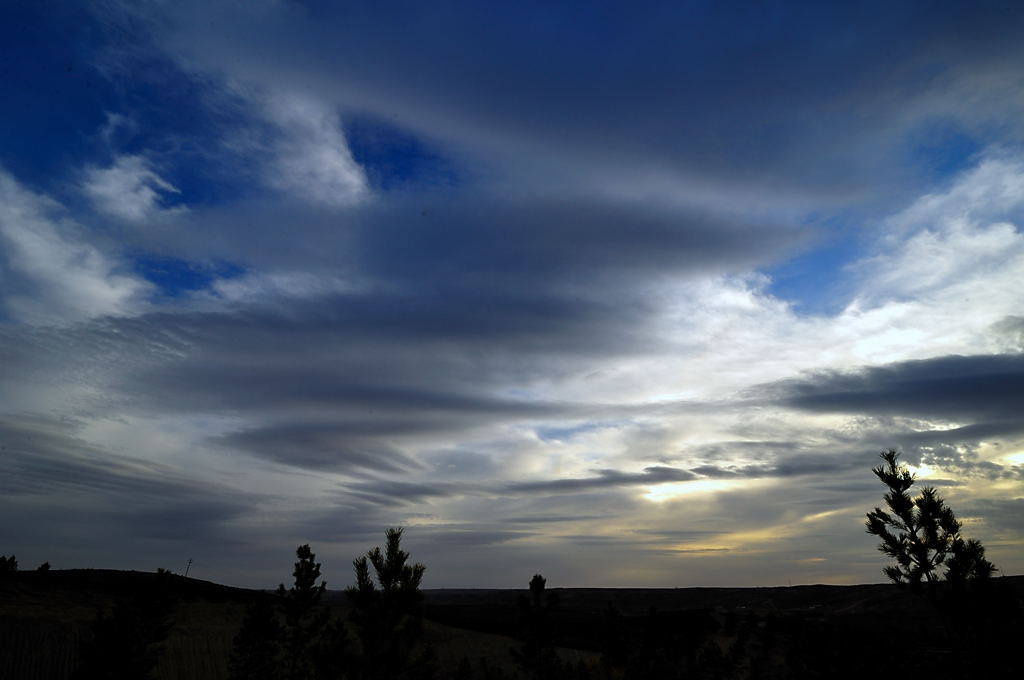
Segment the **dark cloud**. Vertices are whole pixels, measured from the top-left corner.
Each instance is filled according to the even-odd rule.
[[[828,444],[814,444],[795,440],[785,441],[727,441],[695,448],[690,456],[707,461],[688,469],[697,475],[714,479],[734,479],[780,477],[842,475],[851,471],[868,469],[873,463],[871,447],[857,446],[862,441],[848,442],[834,441]]]
[[[212,441],[273,461],[302,468],[332,470],[347,472],[363,470],[393,472],[414,469],[420,467],[415,461],[397,449],[386,444],[358,434],[360,427],[347,428],[336,424],[329,425],[307,424],[293,422],[275,427],[254,428],[218,437]]]
[[[1024,354],[950,356],[870,367],[854,372],[824,372],[767,386],[759,390],[762,395],[777,403],[805,411],[916,417],[960,421],[1006,422],[1016,420],[1024,410]]]
[[[375,117],[436,142],[452,157],[501,156],[505,167],[549,177],[561,171],[563,184],[572,184],[568,173],[628,180],[630,170],[666,171],[680,176],[784,190],[862,195],[867,186],[884,193],[886,185],[906,186],[906,169],[891,162],[893,152],[911,154],[904,138],[950,123],[954,130],[988,128],[1020,111],[1022,102],[997,85],[1001,76],[1014,73],[1022,51],[1017,36],[1023,13],[1000,6],[935,8],[924,4],[788,5],[784,9],[666,4],[639,14],[628,4],[585,13],[544,4],[503,9],[427,8],[411,4],[336,8],[284,5],[240,15],[234,5],[177,3],[153,25],[155,41],[191,67],[263,87],[315,92],[361,118]],[[977,103],[965,112],[964,100]]]
[[[557,539],[579,546],[603,546],[609,549],[639,551],[694,553],[707,552],[727,552],[729,548],[696,548],[684,549],[669,546],[674,543],[684,542],[691,543],[714,539],[725,532],[694,530],[650,529],[652,530],[634,530],[612,534],[600,534],[592,533],[558,535]]]
[[[430,321],[427,310],[379,307],[360,297],[330,296],[302,302],[284,310],[259,304],[217,313],[152,314],[130,319],[101,319],[74,327],[42,329],[0,329],[0,353],[12,360],[0,381],[0,391],[22,399],[28,386],[54,390],[54,375],[92,388],[90,396],[73,404],[78,413],[226,416],[243,421],[231,432],[213,437],[210,444],[241,450],[274,461],[313,469],[399,471],[417,467],[402,449],[408,442],[424,443],[495,424],[583,417],[591,407],[504,396],[518,382],[570,371],[593,355],[608,351],[608,336],[616,336],[613,319],[587,313],[575,321],[570,308],[556,307],[533,319],[501,319],[499,308],[471,307],[458,311],[453,303],[439,300],[447,316]],[[578,357],[564,358],[572,345],[581,351]],[[489,313],[502,328],[486,328]],[[457,459],[436,462],[459,466]]]
[[[36,416],[10,417],[0,417],[0,489],[6,497],[40,498],[83,519],[87,517],[97,523],[93,528],[106,534],[128,533],[132,535],[177,539],[228,538],[227,524],[241,517],[268,499],[257,494],[240,492],[186,476],[167,466],[119,456],[74,436],[78,423]],[[26,517],[25,522],[33,523],[33,517]]]
[[[863,467],[865,455],[848,455],[832,452],[823,452],[819,453],[800,453],[779,457],[770,464],[720,465],[707,464],[691,468],[692,472],[705,477],[724,479],[734,478],[787,477],[806,475],[838,474]]]
[[[801,235],[798,230],[688,209],[659,207],[653,203],[609,200],[595,197],[556,200],[532,197],[528,200],[474,198],[449,202],[425,218],[410,218],[411,209],[397,209],[373,218],[354,238],[362,271],[394,282],[412,280],[450,290],[452,286],[480,291],[518,291],[526,300],[546,291],[543,300],[573,284],[611,284],[634,278],[668,273],[697,272],[748,265],[780,253]]]
[[[513,524],[543,524],[573,522],[580,522],[594,520],[605,520],[612,519],[612,515],[593,515],[578,514],[574,515],[540,515],[508,517],[501,520],[503,522]]]
[[[397,480],[373,480],[369,481],[345,484],[340,503],[389,507],[395,507],[421,504],[433,499],[444,498],[465,493],[474,493],[474,488],[463,485],[438,482],[413,482]]]
[[[925,486],[931,486],[943,488],[950,487],[960,487],[965,486],[965,482],[958,480],[943,478],[933,478],[929,477],[924,483]]]
[[[957,508],[959,517],[975,516],[981,517],[987,526],[1015,537],[1024,537],[1024,497],[1001,499],[971,499],[966,501],[961,508]]]
[[[540,487],[532,491],[510,491],[505,483],[497,483],[498,489],[490,488],[488,495],[483,496],[479,505],[475,507],[481,516],[486,515],[499,525],[516,524],[529,524],[537,517],[561,518],[566,522],[600,522],[615,521],[644,509],[644,502],[638,499],[634,489],[627,486],[600,486],[587,490],[577,488],[564,492]]]
[[[278,529],[282,540],[292,542],[309,539],[309,541],[346,544],[354,542],[365,543],[368,549],[373,541],[381,537],[386,527],[403,525],[402,517],[388,512],[389,508],[381,508],[369,503],[349,502],[343,500],[325,507],[305,508],[288,516]]]
[[[423,462],[434,470],[435,474],[445,477],[456,476],[463,479],[471,478],[480,479],[495,478],[500,472],[500,465],[490,456],[480,452],[459,450],[455,449],[424,453],[420,458]]]
[[[424,526],[416,527],[415,532],[419,541],[442,547],[446,546],[459,547],[490,546],[535,536],[536,532],[522,531],[513,531],[493,528],[483,529],[475,529],[456,525],[457,526],[434,527]]]
[[[598,470],[596,476],[577,478],[559,478],[510,483],[492,482],[459,483],[439,481],[413,482],[390,480],[372,480],[349,483],[344,486],[344,497],[357,502],[383,506],[397,506],[420,503],[431,499],[470,495],[489,497],[496,495],[520,494],[542,496],[556,496],[582,494],[604,489],[696,480],[697,476],[691,472],[676,468],[656,466],[646,468],[641,472],[635,473],[609,469]],[[606,517],[608,516],[584,512],[567,515],[552,515],[553,519],[538,519],[534,516],[506,518],[499,520],[504,523],[554,522]]]
[[[126,525],[134,536],[152,539],[162,539],[191,542],[214,542],[220,545],[238,545],[252,542],[253,536],[238,533],[232,525],[236,521],[243,519],[257,511],[260,506],[259,500],[229,494],[225,497],[211,496],[197,491],[175,502],[147,502],[135,504],[123,504],[105,514],[107,522]]]
[[[1024,352],[1024,317],[1015,315],[1011,315],[1004,318],[992,326],[992,331],[1010,351]]]
[[[618,548],[645,546],[658,542],[651,539],[645,539],[618,535],[598,534],[567,534],[556,536],[557,540],[576,545],[589,546],[604,546]]]
[[[520,199],[479,189],[445,196],[425,217],[423,207],[440,201],[433,195],[404,196],[330,212],[292,204],[246,205],[196,211],[188,224],[161,234],[125,234],[126,240],[149,239],[143,247],[185,258],[231,257],[256,272],[299,273],[316,281],[346,280],[353,290],[300,308],[316,323],[368,334],[403,333],[410,339],[434,340],[443,335],[478,340],[537,341],[573,328],[600,325],[611,313],[628,322],[592,335],[577,350],[583,352],[651,341],[639,331],[651,310],[647,287],[654,278],[740,271],[778,261],[810,239],[810,230],[785,220],[741,216],[600,195],[551,198],[533,195]],[[295,312],[291,299],[279,310],[285,316]],[[189,229],[189,238],[183,241],[180,229]]]
[[[638,473],[631,473],[608,469],[598,470],[598,475],[591,477],[555,479],[513,483],[505,487],[508,491],[533,493],[538,492],[565,492],[588,491],[600,488],[642,485],[696,480],[696,475],[686,470],[663,466],[651,466]]]
[[[692,541],[712,538],[721,535],[722,532],[701,530],[671,529],[634,529],[629,533],[657,538],[662,541]]]
[[[487,299],[470,292],[461,297],[435,296],[432,290],[409,295],[365,294],[314,296],[307,299],[245,306],[220,313],[183,313],[175,316],[154,314],[134,321],[107,322],[119,336],[105,353],[116,355],[121,343],[135,352],[150,345],[154,350],[149,362],[129,363],[119,377],[118,391],[138,395],[140,408],[147,405],[164,410],[243,411],[319,406],[354,410],[369,422],[399,412],[403,419],[518,418],[562,416],[572,405],[516,400],[489,393],[497,387],[506,388],[514,378],[524,381],[563,372],[598,356],[622,356],[640,350],[630,338],[634,331],[620,329],[621,320],[608,305],[567,300]],[[88,342],[89,329],[66,331]],[[393,419],[381,427],[402,430]],[[77,343],[66,339],[69,349]]]
[[[938,444],[956,444],[973,443],[1018,437],[1024,434],[1024,422],[1016,421],[1007,421],[1003,422],[984,422],[946,429],[924,430],[902,433],[898,435],[902,440],[917,446],[928,446]]]

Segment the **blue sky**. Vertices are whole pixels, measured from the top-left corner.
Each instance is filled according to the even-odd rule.
[[[313,543],[334,586],[349,582],[346,564],[398,524],[433,586],[520,586],[540,570],[553,585],[660,586],[878,582],[884,562],[863,530],[863,517],[882,497],[870,470],[880,449],[899,446],[923,482],[937,484],[1006,574],[1022,570],[1024,300],[1024,151],[1023,12],[1006,3],[861,3],[855,4],[600,3],[586,10],[544,4],[259,2],[21,3],[0,9],[0,261],[0,507],[22,520],[0,528],[0,548],[25,563],[153,569],[195,560],[193,574],[229,583],[265,586],[285,577],[294,544]],[[129,565],[113,546],[136,545]]]

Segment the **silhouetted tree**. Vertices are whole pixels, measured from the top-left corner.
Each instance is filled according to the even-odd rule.
[[[961,524],[933,487],[926,487],[913,499],[908,492],[916,479],[906,466],[898,462],[899,453],[891,449],[879,454],[886,463],[871,470],[887,486],[888,490],[884,497],[888,512],[878,507],[867,514],[866,531],[883,539],[878,550],[895,559],[896,563],[885,568],[884,572],[894,583],[908,585],[917,592],[923,582],[928,584],[930,593],[934,594],[934,585],[943,578],[936,572],[945,562],[947,579],[958,585],[990,577],[996,568],[984,556],[984,549],[979,541],[963,539],[960,535]]]
[[[12,554],[10,557],[0,556],[0,573],[11,572],[17,571],[18,565],[15,555]]]
[[[78,668],[73,676],[74,680],[149,680],[155,677],[154,673],[162,651],[162,645],[171,627],[171,619],[176,603],[169,590],[168,575],[160,574],[153,583],[145,585],[131,599],[121,600],[116,603],[110,616],[100,610],[92,627],[92,640],[83,650]]]
[[[311,647],[311,660],[316,673],[316,677],[322,680],[337,680],[355,677],[355,664],[348,631],[342,619],[330,617],[321,630],[319,640]]]
[[[985,550],[980,541],[973,539],[964,540],[958,536],[954,541],[951,558],[947,562],[946,580],[958,588],[968,584],[988,581],[993,574],[997,570],[993,564],[985,558]]]
[[[629,636],[622,613],[609,601],[603,612],[603,623],[601,651],[601,662],[607,673],[612,673],[614,669],[620,669],[625,667],[629,657]]]
[[[331,620],[330,610],[319,602],[327,584],[321,580],[319,584],[321,564],[316,562],[309,545],[302,545],[295,550],[298,559],[293,568],[294,585],[287,590],[280,583],[277,593],[281,600],[284,612],[284,643],[282,647],[282,672],[285,680],[308,680],[327,675],[329,668],[331,672],[338,671],[333,666],[341,657],[347,644],[344,627]]]
[[[873,469],[874,473],[889,489],[885,497],[889,512],[876,507],[867,517],[867,531],[883,539],[879,549],[896,560],[896,564],[886,568],[885,572],[896,584],[909,584],[913,592],[920,592],[922,582],[927,583],[929,599],[940,615],[948,637],[947,643],[953,654],[946,666],[953,677],[985,677],[993,675],[1009,661],[1008,653],[1021,626],[1021,613],[1012,594],[993,585],[991,577],[997,568],[985,557],[985,549],[979,541],[960,536],[961,523],[932,487],[924,488],[919,496],[911,498],[908,492],[915,480],[906,466],[898,462],[898,452],[889,449],[880,455],[886,463]],[[945,575],[938,573],[945,566]]]
[[[49,562],[48,561],[43,563],[37,567],[36,571],[41,572],[45,572],[50,570],[51,566]]]
[[[535,574],[529,584],[529,596],[521,595],[518,601],[522,624],[522,647],[512,650],[512,656],[528,678],[542,680],[558,677],[564,671],[552,643],[550,614],[558,606],[558,597],[556,593],[546,592],[546,579],[540,574]]]
[[[473,676],[472,665],[467,656],[463,656],[460,660],[455,676],[454,675],[455,680],[473,680],[474,674]]]
[[[276,611],[266,597],[261,597],[248,606],[240,629],[234,640],[234,644],[229,663],[229,680],[275,680],[280,677],[279,670],[283,630],[278,620]]]
[[[431,677],[434,671],[433,651],[427,648],[414,658],[413,653],[422,629],[422,611],[420,585],[426,568],[420,563],[408,564],[409,554],[401,549],[400,545],[403,529],[390,527],[386,532],[386,543],[383,552],[378,546],[353,561],[356,585],[345,590],[352,605],[351,619],[357,629],[362,648],[362,677],[368,680]],[[372,565],[376,582],[369,572]]]

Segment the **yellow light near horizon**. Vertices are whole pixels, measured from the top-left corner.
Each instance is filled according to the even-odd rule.
[[[653,502],[664,502],[688,495],[726,490],[738,486],[740,482],[729,480],[702,479],[693,481],[665,483],[649,487],[643,497]]]

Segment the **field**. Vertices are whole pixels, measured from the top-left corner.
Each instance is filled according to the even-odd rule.
[[[702,669],[698,677],[823,677],[822,668],[835,669],[828,677],[852,677],[873,672],[877,665],[898,657],[903,670],[931,669],[930,677],[972,677],[963,673],[942,675],[957,650],[946,635],[948,626],[927,601],[889,585],[817,586],[778,588],[553,589],[560,602],[551,615],[552,640],[562,661],[602,677],[602,660],[643,649],[655,674],[658,662]],[[155,673],[162,680],[219,680],[227,677],[228,658],[247,604],[265,593],[179,577],[158,581],[157,574],[95,570],[8,573],[0,582],[0,677],[24,680],[68,679],[99,611],[108,611],[117,602],[159,586],[175,601],[172,625]],[[521,624],[517,601],[523,590],[424,590],[424,642],[435,650],[440,678],[453,677],[461,663],[477,670],[483,663],[499,677],[517,672],[509,650],[520,645]],[[1024,577],[995,578],[995,589],[1009,614],[981,632],[989,639],[970,642],[987,655],[982,665],[993,666],[995,643],[1005,637],[1009,644],[1020,634],[1019,603],[1024,590]],[[336,615],[344,617],[347,605],[343,592],[329,592],[325,599]]]

